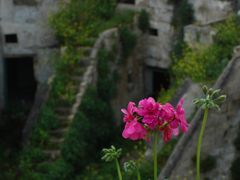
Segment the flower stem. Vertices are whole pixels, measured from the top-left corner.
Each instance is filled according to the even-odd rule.
[[[204,115],[201,129],[198,139],[197,154],[197,158],[196,165],[197,175],[196,179],[199,180],[200,180],[200,158],[201,148],[202,140],[206,124],[208,115],[208,108],[206,108],[204,112]]]
[[[137,168],[137,180],[141,180],[141,177],[140,172],[138,166]]]
[[[117,169],[119,180],[122,180],[122,176],[119,163],[118,160],[119,159],[115,159],[115,161]]]
[[[154,180],[157,180],[157,146],[158,134],[155,130],[154,134],[154,138],[153,153],[153,162],[154,164],[153,163],[154,167]]]

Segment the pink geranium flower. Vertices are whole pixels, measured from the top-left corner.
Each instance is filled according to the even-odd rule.
[[[173,106],[169,103],[165,103],[167,104],[161,106],[161,108],[159,112],[159,117],[160,117],[162,121],[164,121],[168,122],[174,119],[175,115],[175,111]]]
[[[124,122],[128,122],[134,120],[135,116],[134,118],[134,114],[137,110],[137,109],[134,102],[129,102],[128,105],[127,109],[121,109],[121,110],[124,114],[124,119],[123,117]]]
[[[145,129],[141,123],[139,123],[135,118],[134,120],[126,123],[124,130],[122,134],[123,137],[127,139],[136,140],[145,139],[147,134],[147,130]]]
[[[169,102],[163,105],[157,102],[151,97],[143,99],[139,103],[137,108],[134,102],[129,102],[127,109],[120,109],[125,114],[123,119],[126,124],[124,130],[122,134],[124,138],[133,140],[146,139],[149,134],[148,132],[159,130],[163,133],[163,138],[164,142],[168,142],[172,137],[173,135],[176,136],[179,134],[179,127],[185,133],[188,129],[188,124],[185,118],[185,112],[182,106],[183,104],[183,99],[181,99],[177,105],[176,110],[174,108]]]
[[[152,97],[147,98],[149,99],[144,99],[139,102],[138,114],[143,117],[142,122],[147,125],[151,130],[155,129],[158,124],[158,115],[160,107],[160,104],[156,102],[155,101]]]
[[[188,128],[188,124],[185,118],[185,111],[182,106],[184,102],[183,98],[182,100],[181,98],[176,108],[176,120],[179,124],[180,127],[183,132],[187,132]]]
[[[173,128],[170,127],[172,126],[166,126],[163,130],[163,139],[166,144],[169,140],[171,140],[173,135],[176,136],[178,136],[179,133],[178,128],[173,129]]]
[[[155,100],[151,97],[147,98],[146,100],[146,98],[140,101],[138,107],[139,105],[138,113],[140,116],[151,115],[156,115],[158,112],[160,105],[159,103],[155,102]]]

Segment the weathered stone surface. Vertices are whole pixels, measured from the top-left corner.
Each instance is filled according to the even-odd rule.
[[[189,0],[189,1],[193,6],[194,10],[194,14],[196,22],[202,24],[208,24],[212,22],[218,21],[224,19],[232,12],[232,8],[231,3],[230,1],[212,0],[211,1],[207,0]]]
[[[163,68],[167,68],[171,65],[171,60],[169,54],[171,50],[172,41],[173,33],[173,29],[171,25],[171,21],[173,13],[173,6],[166,1],[164,0],[149,0],[145,8],[150,14],[151,19],[150,22],[150,27],[155,29],[159,32],[157,36],[149,35],[146,46],[146,57],[145,61],[146,65],[156,67]]]
[[[240,105],[239,100],[240,92],[238,88],[240,83],[239,79],[240,75],[240,54],[236,49],[236,53],[233,59],[225,69],[223,73],[219,78],[214,87],[217,88],[222,88],[224,94],[227,94],[227,100],[222,106],[221,112],[211,111],[210,112],[203,140],[202,149],[202,156],[212,155],[216,158],[217,162],[217,166],[212,170],[204,174],[202,174],[202,178],[209,178],[214,180],[225,179],[230,179],[230,168],[233,161],[235,157],[235,149],[233,145],[233,142],[239,130],[240,118]],[[195,165],[192,160],[196,153],[196,149],[197,141],[198,136],[201,125],[201,110],[199,110],[193,120],[189,132],[182,137],[177,145],[174,150],[161,174],[159,179],[163,180],[162,179],[166,176],[171,178],[169,179],[174,179],[188,177],[188,179],[195,179]]]
[[[184,102],[183,106],[185,110],[186,119],[189,120],[190,120],[191,115],[193,115],[193,114],[196,110],[195,106],[192,105],[195,98],[200,96],[202,91],[200,85],[192,82],[189,86],[187,91],[182,95],[183,100],[184,98]]]
[[[151,29],[155,29],[157,31],[157,35],[152,35],[150,34],[146,35],[144,44],[145,46],[145,50],[141,52],[144,57],[145,55],[145,64],[148,66],[162,68],[167,68],[169,67],[171,63],[171,59],[169,55],[169,54],[171,50],[173,33],[174,33],[173,27],[171,25],[171,21],[173,14],[173,5],[167,2],[169,1],[165,0],[137,0],[135,4],[136,5],[122,4],[121,4],[117,7],[120,9],[128,9],[140,11],[141,9],[145,9],[150,15],[150,27]]]
[[[118,81],[116,82],[117,86],[117,92],[116,96],[112,99],[111,105],[113,108],[115,114],[115,118],[116,120],[120,120],[122,116],[122,112],[120,110],[121,108],[126,107],[126,106],[129,101],[133,101],[135,102],[144,97],[144,81],[143,72],[144,68],[143,64],[144,56],[140,53],[138,52],[143,52],[145,48],[146,47],[141,45],[144,44],[145,40],[144,38],[138,38],[138,43],[130,57],[124,60],[126,62],[122,62],[115,64],[113,69],[117,70],[119,77]],[[118,125],[121,121],[117,121]]]
[[[48,82],[49,77],[52,76],[53,72],[53,68],[52,67],[54,55],[58,54],[59,53],[59,49],[55,49],[48,48],[44,49],[40,49],[36,51],[37,53],[34,65],[34,71],[36,79],[39,83],[44,83]]]
[[[42,1],[36,0],[37,3],[32,6],[33,1],[25,0],[5,0],[0,0],[0,13],[1,23],[0,21],[1,34],[3,38],[1,46],[1,61],[6,57],[17,57],[30,56],[34,58],[35,77],[38,83],[47,83],[49,77],[52,75],[53,71],[51,65],[52,65],[51,61],[53,60],[53,54],[57,52],[57,50],[52,48],[57,46],[57,42],[52,30],[48,24],[48,19],[50,14],[56,11],[58,7],[58,0],[40,0]],[[1,82],[0,91],[0,107],[4,99],[4,90],[5,84],[3,83],[5,78],[3,73],[0,77],[0,84]],[[17,34],[17,43],[9,43],[5,42],[5,35],[10,34]],[[4,70],[2,62],[0,65],[0,69]]]
[[[184,27],[184,40],[189,46],[193,48],[198,44],[205,45],[209,45],[213,43],[213,37],[216,33],[212,27],[208,26],[201,26],[192,24]]]

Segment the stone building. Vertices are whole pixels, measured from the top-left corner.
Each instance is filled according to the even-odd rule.
[[[1,32],[0,69],[0,110],[10,100],[15,98],[20,99],[29,98],[33,100],[37,85],[42,83],[46,83],[52,72],[50,64],[53,52],[56,50],[57,42],[48,24],[48,16],[57,9],[57,4],[58,0],[0,0],[0,27]],[[119,6],[124,8],[145,9],[150,13],[150,27],[148,35],[145,36],[144,51],[140,52],[144,60],[144,72],[145,96],[156,95],[162,88],[167,89],[170,83],[168,72],[168,68],[171,63],[169,55],[173,33],[171,25],[171,20],[173,12],[173,6],[165,0],[119,0]]]
[[[50,64],[53,53],[56,49],[57,42],[48,24],[48,16],[57,9],[57,4],[58,0],[0,0],[0,78],[0,110],[9,102],[17,100],[18,101],[26,101],[33,102],[37,87],[39,84],[46,83],[52,72]]]
[[[169,54],[171,50],[172,44],[173,33],[174,33],[172,25],[171,27],[171,22],[173,14],[173,5],[166,0],[119,0],[119,8],[126,8],[138,10],[145,9],[149,13],[150,17],[150,26],[148,34],[145,38],[145,42],[143,44],[145,47],[145,51],[141,52],[144,58],[145,67],[144,70],[144,78],[145,96],[157,96],[161,89],[168,89],[170,82],[168,71],[171,61]]]

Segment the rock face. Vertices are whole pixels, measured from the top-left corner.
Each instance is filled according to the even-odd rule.
[[[212,27],[207,25],[208,26],[202,26],[191,24],[192,25],[185,26],[184,29],[184,41],[192,48],[193,48],[198,44],[205,45],[209,45],[213,43],[213,37],[216,33]]]
[[[125,60],[125,63],[122,63],[119,65],[117,67],[119,78],[117,84],[117,93],[113,100],[112,101],[111,105],[113,109],[115,114],[115,119],[120,120],[122,116],[122,112],[120,110],[121,108],[126,107],[128,102],[132,101],[136,102],[137,101],[144,96],[144,84],[143,79],[144,81],[143,75],[144,77],[143,70],[144,70],[143,61],[144,60],[142,54],[138,52],[143,52],[145,48],[145,47],[141,45],[145,42],[145,38],[139,38],[138,41],[137,45],[133,51],[130,57]]]
[[[127,9],[138,10],[145,9],[150,15],[150,27],[147,38],[145,40],[144,44],[146,47],[145,51],[141,53],[143,54],[145,60],[144,61],[147,66],[158,68],[167,68],[171,65],[171,60],[169,56],[171,49],[173,33],[173,27],[171,26],[171,22],[173,14],[173,6],[166,0],[136,0],[134,5],[124,4],[119,4],[119,9]]]
[[[198,24],[209,24],[209,23],[225,19],[231,12],[232,14],[232,6],[230,1],[212,0],[211,1],[207,0],[189,0],[189,2],[193,5],[194,11],[195,19]]]
[[[240,53],[239,48],[236,48],[234,57],[224,71],[216,83],[214,88],[221,88],[227,96],[227,100],[221,107],[221,112],[211,111],[210,112],[205,131],[202,147],[202,155],[203,159],[210,156],[216,161],[216,165],[211,167],[205,167],[210,170],[202,174],[202,179],[206,178],[215,180],[224,179],[231,179],[230,168],[236,156],[235,148],[233,142],[236,137],[239,130],[240,120],[240,90],[239,92],[240,84]],[[195,179],[195,164],[193,160],[196,153],[197,138],[200,130],[202,117],[201,116],[201,110],[199,110],[191,123],[191,127],[188,133],[183,136],[175,148],[160,176],[161,180],[165,177],[169,177],[169,179],[182,179],[186,178],[191,179]]]
[[[0,16],[1,20],[0,25],[2,40],[1,38],[0,55],[0,110],[3,105],[4,99],[4,90],[5,86],[4,81],[4,69],[3,60],[7,57],[32,57],[34,62],[34,73],[36,81],[41,84],[46,83],[48,79],[52,74],[51,63],[53,53],[56,53],[57,49],[56,48],[57,42],[53,33],[48,24],[48,19],[49,15],[57,10],[58,6],[58,0],[41,0],[43,1],[35,0],[0,0]],[[9,36],[15,42],[9,42],[6,37]]]
[[[171,45],[172,45],[171,41],[173,36],[173,29],[171,25],[171,21],[173,14],[173,6],[170,4],[165,0],[148,0],[144,6],[146,10],[150,13],[151,20],[150,21],[150,28],[148,40],[146,42],[147,47],[146,51],[145,64],[148,66],[162,68],[167,68],[171,65],[171,60],[169,54],[171,50]],[[141,7],[141,4],[138,5]]]

